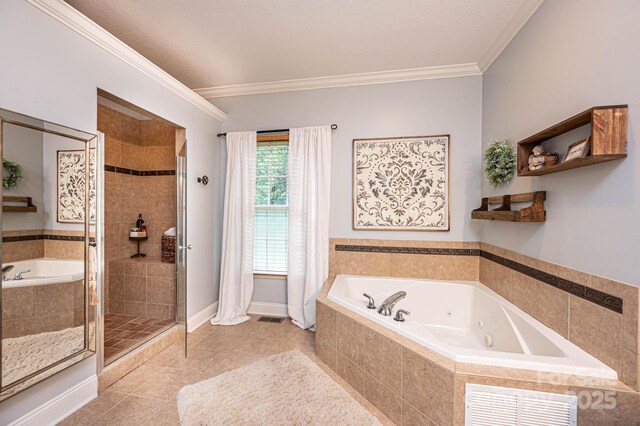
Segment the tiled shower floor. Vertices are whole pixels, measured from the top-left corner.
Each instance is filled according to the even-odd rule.
[[[172,320],[162,320],[155,318],[151,318],[139,317],[131,315],[115,314],[106,314],[105,319],[104,351],[105,365],[106,365],[128,352],[135,347],[159,334],[176,323]]]

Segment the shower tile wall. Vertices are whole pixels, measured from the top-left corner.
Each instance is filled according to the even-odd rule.
[[[161,251],[161,236],[168,229],[176,225],[175,133],[175,129],[157,120],[138,120],[99,104],[98,109],[98,129],[105,134],[105,165],[142,172],[151,171],[173,171],[172,175],[142,176],[111,171],[105,171],[105,259],[107,267],[105,289],[105,295],[108,313],[124,313],[122,303],[111,303],[109,299],[112,293],[109,289],[111,276],[109,269],[113,259],[127,259],[137,251],[137,242],[129,240],[129,232],[141,212],[147,226],[148,240],[140,242],[140,251],[146,254],[148,263],[159,262]]]
[[[161,319],[175,319],[176,291],[176,285],[175,264],[161,263],[158,258],[138,259],[123,258],[110,261],[109,270],[109,313]]]

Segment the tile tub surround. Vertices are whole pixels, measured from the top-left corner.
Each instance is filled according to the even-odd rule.
[[[640,417],[640,394],[619,381],[587,381],[577,376],[545,375],[530,371],[457,363],[367,319],[327,299],[332,280],[328,280],[317,300],[316,351],[318,357],[392,420],[397,424],[464,425],[464,383],[489,384],[558,393],[581,392],[595,395],[601,392],[610,392],[619,404],[615,411],[581,407],[579,411],[579,425],[602,424],[603,418],[619,418],[619,423],[612,422],[607,424],[631,424]]]
[[[84,259],[84,233],[76,231],[40,230],[24,230],[22,231],[3,231],[2,235],[3,249],[3,263],[8,263],[23,260],[46,257],[64,259]]]
[[[108,312],[112,314],[122,314],[161,319],[175,319],[176,293],[176,275],[175,264],[161,262],[159,258],[148,257],[139,259],[123,258],[109,261]]]
[[[480,281],[487,286],[541,322],[616,370],[621,380],[636,390],[640,390],[638,370],[640,362],[639,316],[640,288],[533,258],[483,243],[481,249],[484,255],[480,260]],[[538,270],[564,287],[566,283],[574,288],[583,288],[585,292],[576,294],[532,277],[537,275]],[[507,260],[495,262],[496,258]]]
[[[84,321],[84,293],[83,280],[72,282],[22,287],[2,288],[2,338],[10,338],[61,330],[82,325]]]
[[[340,274],[387,276],[452,280],[478,280],[544,324],[579,346],[617,371],[620,379],[636,390],[640,390],[640,361],[639,316],[640,287],[619,282],[519,254],[515,252],[482,243],[397,241],[385,240],[332,239],[330,243],[330,277]]]
[[[452,280],[478,280],[479,266],[479,243],[471,242],[437,242],[349,239],[330,239],[330,276],[341,274],[366,275]]]

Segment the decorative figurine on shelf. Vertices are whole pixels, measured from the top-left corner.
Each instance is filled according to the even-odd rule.
[[[544,167],[545,157],[545,151],[543,145],[537,145],[532,150],[533,154],[530,156],[528,162],[530,172],[531,171],[542,169]]]

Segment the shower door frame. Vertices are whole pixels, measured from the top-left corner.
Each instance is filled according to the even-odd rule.
[[[174,324],[178,329],[183,328],[185,332],[180,336],[184,343],[184,353],[186,357],[188,331],[187,326],[187,294],[186,249],[191,249],[190,245],[182,247],[182,243],[186,243],[187,216],[186,193],[187,189],[186,128],[179,125],[108,92],[98,88],[98,95],[149,117],[157,119],[167,124],[175,130],[176,184],[176,254],[175,262],[176,268],[176,298]],[[97,188],[97,200],[96,235],[98,266],[98,293],[100,300],[96,321],[96,335],[97,375],[101,373],[106,369],[104,355],[104,336],[105,332],[104,321],[107,308],[105,303],[104,272],[106,267],[104,234],[105,202],[104,194],[105,180],[105,158],[106,136],[97,142],[96,170]],[[125,357],[133,351],[143,347],[164,333],[164,331],[149,340],[134,346],[117,359]],[[182,293],[182,305],[179,301]]]
[[[178,145],[182,148],[176,150],[176,247],[176,320],[178,328],[183,327],[183,331],[184,355],[187,356],[187,342],[188,338],[187,315],[187,250],[191,250],[191,245],[187,243],[187,142],[184,131],[176,133]]]

